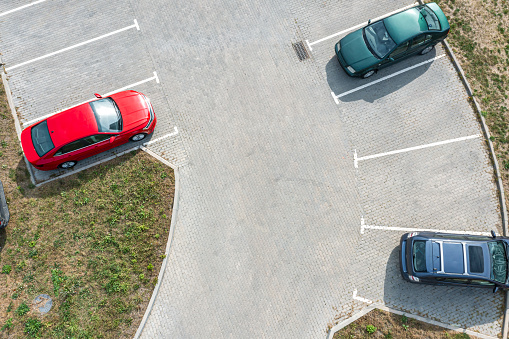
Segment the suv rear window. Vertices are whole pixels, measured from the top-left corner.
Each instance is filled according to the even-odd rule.
[[[427,271],[426,260],[426,241],[422,241],[416,240],[413,244],[413,260],[414,270],[417,272],[425,272]]]
[[[484,259],[482,247],[478,246],[468,246],[468,252],[469,260],[470,272],[475,273],[483,273],[484,271]]]
[[[47,153],[55,147],[51,139],[49,131],[47,125],[47,121],[44,121],[31,128],[31,136],[33,145],[37,154],[41,157]]]

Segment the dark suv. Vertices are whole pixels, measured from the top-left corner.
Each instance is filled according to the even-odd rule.
[[[492,236],[482,236],[424,232],[414,232],[405,234],[401,237],[400,246],[400,266],[402,277],[410,282],[439,285],[447,285],[481,287],[493,288],[494,293],[499,288],[509,289],[508,276],[508,252],[509,238],[498,236],[492,230]]]

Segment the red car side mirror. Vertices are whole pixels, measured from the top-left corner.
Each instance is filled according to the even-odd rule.
[[[109,143],[113,143],[116,138],[117,137],[114,136],[110,137],[109,141],[111,142]]]
[[[96,93],[93,94],[98,98],[102,98],[102,96],[100,94]]]

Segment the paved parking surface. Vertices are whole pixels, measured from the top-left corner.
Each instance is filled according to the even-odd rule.
[[[261,0],[244,3],[217,0],[174,2],[159,0],[120,1],[92,0],[45,0],[16,11],[11,11],[32,2],[11,0],[0,3],[0,49],[21,123],[26,123],[93,98],[93,92],[104,94],[130,86],[150,96],[158,117],[158,127],[147,147],[180,168],[181,194],[175,233],[164,279],[142,337],[180,338],[209,337],[325,338],[327,326],[374,301],[494,336],[500,332],[503,296],[489,291],[414,286],[400,279],[396,251],[401,233],[390,227],[486,232],[493,228],[501,229],[493,173],[476,118],[457,75],[441,47],[427,55],[409,59],[366,80],[347,78],[334,56],[333,46],[343,35],[322,39],[409,4],[402,1],[285,1]],[[308,40],[312,48],[309,60],[299,62],[291,43]],[[113,155],[110,151],[80,164],[81,168]],[[34,173],[41,182],[58,173]]]

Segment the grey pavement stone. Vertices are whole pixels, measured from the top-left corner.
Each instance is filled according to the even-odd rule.
[[[411,58],[365,81],[346,77],[334,57],[333,46],[341,36],[313,46],[310,60],[299,62],[291,44],[303,40],[314,41],[409,4],[401,1],[289,1],[257,0],[249,2],[211,1],[166,2],[162,0],[116,1],[96,0],[76,1],[51,0],[0,18],[0,51],[6,67],[124,27],[137,18],[142,31],[130,30],[9,72],[9,81],[22,122],[89,100],[94,92],[105,93],[147,78],[156,70],[162,83],[151,81],[135,88],[150,97],[159,121],[152,140],[168,135],[177,126],[179,133],[149,144],[148,148],[180,168],[181,196],[174,237],[160,291],[142,334],[143,338],[245,337],[280,338],[318,338],[326,336],[327,325],[340,321],[366,305],[351,296],[356,288],[360,297],[495,336],[500,330],[502,298],[482,290],[467,294],[460,289],[408,285],[399,276],[396,252],[400,235],[389,231],[367,230],[360,235],[360,216],[370,225],[484,231],[501,226],[492,170],[481,138],[360,162],[357,170],[353,165],[353,150],[364,156],[481,133],[460,81],[447,57],[341,98],[337,106],[330,93],[342,93],[442,53],[441,47],[428,56]],[[11,0],[0,3],[0,13],[30,2]],[[78,165],[94,164],[122,148],[86,160]]]

